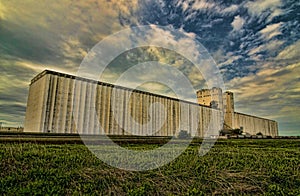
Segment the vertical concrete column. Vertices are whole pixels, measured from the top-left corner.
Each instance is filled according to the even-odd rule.
[[[51,94],[52,94],[52,99],[50,105],[51,105],[50,110],[49,117],[50,115],[49,124],[48,130],[51,132],[55,131],[53,130],[54,126],[53,124],[54,112],[55,102],[56,96],[57,80],[57,76],[52,76],[53,82],[53,86]]]
[[[212,119],[212,129],[211,131],[213,135],[218,135],[220,130],[221,130],[221,126],[222,127],[220,123],[220,114],[219,110],[213,109],[211,109]]]
[[[173,114],[172,118],[173,120],[173,124],[172,122],[173,126],[173,129],[171,131],[171,135],[174,136],[176,135],[177,128],[177,124],[179,123],[177,120],[177,106],[179,102],[177,101],[173,101],[173,112],[172,110]]]
[[[256,133],[260,132],[259,131],[258,128],[259,127],[255,125],[255,119],[247,116],[245,116],[248,122],[248,125],[250,128],[251,129]]]
[[[109,124],[109,117],[110,107],[110,103],[109,88],[108,86],[104,86],[103,98],[104,103],[103,118],[103,122],[104,134],[108,134]]]
[[[103,85],[102,87],[101,85],[101,100],[100,102],[101,106],[99,110],[100,114],[100,125],[102,129],[101,130],[101,134],[105,134],[106,133],[105,129],[106,131],[106,114],[107,106],[106,102],[107,104],[106,89],[107,87]]]
[[[181,102],[177,101],[176,101],[174,105],[175,109],[174,108],[175,112],[175,127],[174,127],[175,129],[173,131],[173,135],[176,135],[177,136],[180,130],[181,123],[180,120],[180,108]]]
[[[166,136],[168,132],[169,122],[169,108],[168,103],[169,99],[163,98],[164,102],[165,112],[165,121],[163,118],[164,124],[164,128],[162,134],[164,136]]]
[[[176,122],[177,124],[176,119],[176,115],[175,102],[177,101],[172,100],[171,103],[172,107],[171,116],[171,128],[169,134],[169,136],[173,136],[173,133],[176,129]]]
[[[155,135],[158,136],[160,136],[161,132],[162,128],[163,130],[162,117],[162,105],[161,107],[162,102],[160,97],[158,95],[157,97],[157,103],[159,103],[159,106],[158,104],[156,112],[157,120],[157,125],[156,130],[157,130]]]
[[[134,102],[135,108],[135,118],[134,118],[136,123],[135,124],[136,127],[135,128],[137,132],[138,135],[140,130],[139,127],[139,103],[140,105],[139,101],[140,103],[139,97],[139,93],[135,92],[135,104]]]
[[[56,77],[56,82],[57,80],[56,84],[55,93],[55,97],[53,109],[53,118],[52,129],[54,133],[58,133],[58,125],[59,121],[58,123],[60,112],[60,104],[61,100],[60,87],[59,89],[60,85],[60,78],[58,77]]]
[[[80,100],[79,109],[79,113],[78,128],[77,126],[78,130],[78,133],[82,134],[86,133],[84,131],[84,126],[83,128],[84,122],[85,106],[86,102],[87,84],[84,80],[81,84]]]
[[[168,114],[167,118],[168,116],[167,120],[168,118],[167,125],[167,129],[166,136],[169,136],[171,132],[172,127],[174,126],[172,125],[173,121],[172,118],[173,114],[172,101],[173,100],[169,99],[167,101],[168,104],[167,105],[168,111],[167,116]]]
[[[122,89],[118,89],[118,117],[117,116],[118,120],[117,127],[118,131],[118,135],[122,135],[122,129],[121,129],[124,125],[124,115],[123,117],[124,111],[124,104],[123,106],[124,102],[124,90]]]
[[[159,104],[160,102],[159,109],[160,112],[158,113],[159,117],[159,123],[161,126],[158,132],[157,131],[158,135],[158,136],[162,136],[162,135],[164,128],[164,122],[163,113],[165,113],[164,108],[164,98],[163,100],[160,96],[159,98],[158,96]]]
[[[210,114],[209,113],[209,109],[207,107],[203,107],[203,136],[208,129],[209,121]]]
[[[139,120],[140,116],[139,114],[140,98],[139,93],[135,92],[135,105],[134,103],[135,107],[135,120],[136,124],[135,122],[136,128],[135,126],[137,133],[138,136],[140,132],[140,127]]]
[[[167,136],[168,136],[168,135],[170,128],[171,119],[170,116],[171,118],[170,113],[171,115],[170,99],[165,99],[165,102],[166,106],[165,104],[166,112],[166,123],[165,121],[166,128],[164,132],[164,135]]]
[[[140,108],[141,116],[141,121],[140,119],[141,125],[141,134],[143,137],[145,132],[144,128],[145,116],[144,110],[145,111],[146,100],[145,99],[145,93],[141,93],[141,110]]]
[[[201,123],[201,119],[202,121],[201,116],[201,106],[197,106],[197,116],[198,122],[196,130],[196,137],[200,137]]]
[[[266,131],[267,135],[269,135],[270,137],[271,133],[269,129],[268,130],[267,121],[269,120],[263,120],[263,126]]]
[[[133,107],[134,101],[133,93],[132,90],[129,94],[128,92],[128,100],[129,100],[128,104],[129,102],[128,106],[129,110],[128,119],[128,125],[127,134],[130,135],[132,134],[132,131],[134,128],[133,124],[134,120],[133,122],[134,118],[134,105]]]
[[[108,130],[108,116],[109,118],[108,113],[109,108],[108,101],[108,88],[105,84],[105,86],[103,86],[103,100],[102,98],[103,103],[102,120],[102,125],[104,133],[102,134],[107,134]]]
[[[67,125],[66,127],[67,122],[67,118],[68,116],[67,111],[68,105],[69,91],[69,87],[70,79],[66,78],[62,78],[64,82],[63,81],[62,91],[62,95],[61,118],[61,126],[60,131],[61,129],[62,133],[67,133]]]
[[[102,128],[101,122],[102,114],[102,109],[101,105],[103,101],[102,96],[102,85],[100,84],[98,84],[96,88],[96,96],[95,101],[96,113],[96,119],[94,119],[95,123],[94,124],[94,129],[96,134],[103,134],[101,130]],[[97,123],[100,126],[98,127],[97,128]]]
[[[129,97],[130,98],[128,94],[130,93],[126,90],[124,90],[123,93],[124,98],[123,103],[123,115],[124,121],[122,131],[122,135],[127,135],[127,131],[129,130],[129,118],[131,114],[130,111],[130,104],[129,99],[130,101]]]
[[[120,135],[119,124],[122,119],[121,118],[121,107],[120,109],[121,104],[120,89],[116,88],[113,88],[114,94],[115,94],[114,98],[114,102],[112,106],[115,106],[111,108],[113,113],[112,117],[113,115],[113,128],[112,132],[117,135]]]
[[[165,118],[163,117],[166,117],[165,103],[165,99],[161,97],[159,97],[159,102],[161,103],[160,107],[160,111],[163,111],[159,113],[160,119],[159,117],[160,121],[161,128],[160,131],[158,132],[159,134],[159,136],[163,136],[163,133],[165,129]]]
[[[136,129],[135,124],[135,118],[136,114],[135,105],[136,102],[135,97],[135,92],[131,92],[130,100],[130,104],[131,116],[129,123],[130,129],[129,131],[131,135],[134,132],[132,131]]]
[[[112,126],[111,122],[112,118],[111,109],[111,96],[112,88],[111,86],[107,86],[107,101],[106,120],[107,127],[106,132],[107,135],[110,134],[111,130],[111,124]]]
[[[159,133],[159,136],[163,136],[163,134],[165,130],[165,118],[163,117],[166,117],[165,103],[165,99],[161,97],[159,97],[159,101],[161,105],[160,107],[160,111],[163,111],[159,113],[160,119],[159,117],[161,128],[158,133]]]
[[[233,113],[233,125],[232,127],[234,130],[237,126],[237,118],[236,113]]]
[[[61,125],[62,107],[61,109],[62,101],[62,85],[63,81],[61,77],[58,76],[57,79],[57,84],[56,97],[54,109],[54,132],[57,133],[62,133],[61,129]]]
[[[143,111],[144,101],[143,97],[144,99],[144,95],[143,93],[139,93],[140,98],[139,111],[139,128],[140,132],[139,130],[140,135],[143,135]]]
[[[109,133],[110,135],[114,135],[116,132],[117,131],[116,126],[116,122],[115,117],[116,119],[116,113],[114,111],[114,104],[117,108],[117,96],[113,96],[115,95],[112,93],[117,93],[117,88],[116,90],[113,86],[109,87],[111,88],[110,105],[110,126],[109,131],[110,129]]]
[[[147,135],[152,132],[152,126],[151,122],[153,119],[153,118],[150,108],[152,104],[152,96],[151,96],[148,94],[146,95],[148,103],[147,105],[146,112],[147,110],[146,114],[147,124],[147,128],[146,135]]]
[[[44,81],[43,87],[42,87],[44,92],[43,95],[42,107],[41,122],[39,127],[39,131],[41,132],[45,132],[47,131],[45,126],[46,124],[46,116],[48,97],[50,96],[49,94],[50,82],[49,75],[45,75],[43,79]]]
[[[277,122],[273,121],[270,122],[274,125],[274,128],[272,130],[272,138],[274,136],[278,136],[278,126]]]
[[[122,124],[120,126],[120,131],[121,135],[124,135],[125,134],[125,130],[124,130],[126,126],[126,122],[127,116],[126,118],[126,113],[128,113],[128,112],[126,104],[127,97],[126,96],[126,90],[122,89],[121,93],[122,99],[122,103],[121,107],[122,109],[121,108],[122,114]]]
[[[203,112],[203,108],[202,106],[198,106],[199,119],[198,123],[198,127],[196,136],[199,137],[203,137],[203,115],[202,110]]]
[[[59,77],[56,78],[57,81],[55,95],[54,105],[53,108],[54,108],[53,111],[53,116],[52,131],[55,133],[57,133],[57,123],[58,123],[57,121],[58,117],[57,117],[59,114],[59,110],[58,105],[60,101],[59,92],[58,94],[59,88]]]
[[[74,88],[73,105],[73,117],[71,127],[71,132],[74,133],[78,133],[78,119],[79,113],[78,115],[79,110],[80,90],[80,81],[75,79],[74,82]]]
[[[91,83],[91,90],[90,88],[91,92],[90,105],[90,117],[88,127],[88,133],[91,134],[96,134],[97,131],[95,130],[96,110],[96,106],[97,102],[96,104],[97,88],[97,84],[95,83]]]
[[[187,125],[188,133],[191,134],[191,114],[192,116],[191,111],[191,104],[187,104],[187,108],[188,110],[187,115],[188,113],[187,118]]]
[[[130,123],[131,109],[130,102],[131,100],[129,94],[130,92],[126,90],[124,92],[125,96],[124,103],[124,121],[125,119],[123,131],[124,135],[127,135],[130,130]]]
[[[99,112],[100,104],[100,100],[101,96],[100,89],[101,85],[97,84],[95,88],[95,103],[94,101],[95,106],[93,107],[95,107],[95,111],[94,126],[94,134],[95,134],[99,135],[100,133],[100,127],[97,127],[97,125],[100,125],[100,113],[99,115],[100,111]]]
[[[211,117],[210,122],[211,120],[210,125],[211,128],[213,128],[209,131],[213,134],[211,135],[215,135],[213,133],[214,129],[215,131],[217,127],[216,124],[216,114],[214,109],[210,109]]]
[[[199,107],[192,104],[190,104],[190,127],[191,135],[194,136],[196,135],[196,129],[197,125],[194,124],[198,121],[196,120],[197,114],[197,110],[198,108],[196,107]]]
[[[153,104],[157,103],[156,102],[157,98],[156,96],[152,96],[152,105],[153,103],[152,109],[153,107],[152,112],[152,118],[153,116],[152,126],[151,135],[155,135],[155,133],[157,130],[157,120],[158,122],[157,117],[157,113],[156,115],[157,110],[157,106]]]
[[[119,103],[120,105],[119,98],[119,92],[117,88],[112,88],[112,95],[114,91],[114,97],[113,95],[112,97],[111,107],[112,117],[112,128],[111,133],[113,134],[117,134],[115,135],[119,134],[118,129],[118,121],[117,121],[119,118]]]
[[[157,113],[156,115],[157,110],[157,106],[153,104],[157,103],[156,102],[157,98],[156,96],[152,96],[152,118],[153,118],[152,122],[152,126],[151,135],[155,135],[155,133],[157,130],[157,125],[156,125],[158,120],[157,119]]]
[[[141,108],[142,104],[142,96],[141,98],[142,94],[140,93],[138,93],[138,117],[137,115],[138,119],[138,131],[139,135],[142,135],[142,123],[141,125],[142,121],[142,114],[141,110],[142,112],[142,106]]]
[[[90,84],[89,91],[90,91],[89,94],[90,94],[89,101],[89,105],[88,109],[89,111],[88,116],[89,114],[88,119],[87,130],[87,134],[94,134],[94,118],[96,113],[95,108],[95,96],[96,92],[94,91],[96,91],[95,84],[91,82]]]
[[[73,79],[69,79],[69,86],[68,97],[67,110],[66,127],[67,133],[72,133],[73,115],[74,115],[73,111],[73,107],[74,91],[75,85],[74,87],[75,80]]]
[[[79,124],[79,120],[80,104],[81,88],[82,84],[81,86],[82,81],[79,80],[75,80],[74,83],[74,89],[75,95],[73,101],[73,103],[76,103],[73,106],[74,113],[72,125],[72,133],[79,133],[79,129],[78,128]]]
[[[83,122],[84,126],[84,130],[83,130],[85,134],[89,134],[90,132],[89,127],[90,129],[90,123],[91,111],[92,113],[91,108],[91,99],[92,93],[91,86],[92,84],[88,82],[87,83],[86,87],[86,92],[85,107],[84,120]]]
[[[207,129],[207,121],[206,123],[207,119],[206,121],[208,113],[207,112],[207,108],[206,107],[202,107],[202,134],[204,137],[205,132]]]
[[[269,124],[269,129],[270,129],[272,133],[271,136],[276,136],[275,132],[274,134],[276,128],[274,127],[274,123],[270,121],[268,124]]]
[[[182,102],[181,104],[180,113],[180,119],[181,117],[180,122],[181,122],[180,131],[182,130],[187,131],[188,131],[188,125],[187,127],[188,119],[188,109],[186,103]]]
[[[127,99],[129,100],[128,103],[128,107],[127,122],[127,135],[131,135],[132,131],[134,128],[133,123],[134,113],[133,104],[134,100],[133,96],[133,92],[131,91],[132,92],[128,92],[128,94]]]
[[[148,135],[153,135],[155,131],[156,125],[155,127],[156,119],[156,109],[154,105],[155,103],[155,98],[156,100],[155,96],[151,95],[149,95],[150,97],[150,102],[151,106],[152,110],[151,108],[151,113],[148,113],[151,115],[151,119],[150,132],[148,133],[152,133]]]
[[[45,121],[44,128],[43,127],[44,132],[48,132],[48,131],[50,127],[49,123],[51,106],[53,94],[52,95],[53,87],[53,77],[51,75],[47,75],[47,80],[49,85],[48,89],[46,107]],[[27,105],[31,103],[30,98],[31,97],[30,95],[28,99],[28,103]],[[30,86],[30,90],[29,94],[31,94],[30,91],[31,93],[31,88]],[[27,117],[27,113],[26,111],[26,115]]]
[[[170,123],[169,125],[168,136],[172,136],[172,135],[174,128],[174,119],[175,121],[174,116],[174,100],[170,100],[169,105],[170,103],[170,120],[169,124]]]
[[[156,126],[156,130],[155,135],[158,136],[161,128],[160,129],[161,121],[161,112],[160,114],[161,109],[161,105],[159,104],[157,105],[156,114],[156,119],[157,119],[156,123],[157,121]],[[160,97],[157,96],[156,98],[156,102],[158,103],[162,103],[160,101]]]
[[[171,132],[172,126],[172,121],[173,123],[172,118],[173,115],[172,110],[172,101],[173,100],[169,99],[167,101],[167,109],[168,107],[167,117],[168,121],[167,119],[167,127],[166,136],[169,136]]]
[[[123,120],[123,106],[124,98],[123,94],[122,89],[117,89],[117,99],[118,113],[116,118],[119,120],[116,121],[116,125],[117,133],[118,135],[122,135],[121,126],[122,128]]]
[[[145,105],[144,110],[145,108],[144,113],[145,116],[144,121],[145,127],[144,134],[145,136],[149,133],[151,132],[151,127],[150,120],[151,122],[151,117],[150,110],[151,102],[150,98],[151,99],[149,94],[145,94]]]
[[[199,120],[198,113],[198,107],[200,106],[195,105],[191,105],[191,120],[190,118],[191,126],[191,134],[192,136],[196,136],[198,125],[197,119],[198,120]]]
[[[268,135],[272,136],[272,133],[268,126],[268,120],[265,120],[264,123],[264,128],[268,131]]]

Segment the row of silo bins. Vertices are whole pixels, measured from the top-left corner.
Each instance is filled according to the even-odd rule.
[[[31,84],[31,88],[46,88],[42,91],[44,97],[42,107],[42,119],[37,127],[41,127],[40,131],[44,132],[65,133],[96,134],[119,135],[163,136],[176,136],[181,130],[186,131],[193,136],[203,137],[205,131],[214,131],[215,135],[221,129],[222,125],[221,111],[187,101],[182,101],[177,99],[123,87],[63,74],[54,74],[48,72],[35,81],[35,85]],[[27,110],[35,110],[32,108],[27,108]],[[30,117],[25,120],[30,122]]]

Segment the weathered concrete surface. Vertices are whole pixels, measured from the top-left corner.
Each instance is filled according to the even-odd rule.
[[[190,102],[180,100],[150,93],[126,88],[96,81],[86,79],[51,71],[44,71],[33,79],[30,86],[24,129],[25,132],[43,132],[66,133],[95,134],[126,135],[141,135],[170,136],[177,135],[180,130],[184,130],[194,136],[203,137],[205,132],[215,130],[212,134],[216,135],[223,125],[220,123],[223,117],[220,110]],[[267,135],[276,135],[277,131],[277,126],[276,122],[267,120],[262,120],[236,113],[233,114],[233,126],[238,127],[243,126],[245,131],[253,132],[252,130],[261,132]],[[250,124],[255,122],[255,127]],[[219,96],[215,96],[221,100]]]
[[[256,135],[257,133],[261,133],[268,136],[278,136],[278,125],[276,121],[250,115],[235,112],[234,107],[234,100],[233,93],[228,91],[222,94],[222,90],[218,88],[214,88],[212,89],[205,89],[197,91],[198,103],[210,106],[213,100],[217,105],[220,110],[223,110],[224,116],[224,124],[223,129],[227,130],[233,129],[237,129],[242,128],[244,132],[248,133],[252,135]],[[223,97],[222,103],[220,97]]]
[[[243,132],[248,133],[252,135],[256,135],[257,133],[261,133],[264,135],[270,136],[275,137],[273,136],[278,136],[278,125],[276,121],[274,121],[267,119],[257,117],[245,114],[234,112],[233,128],[243,128]]]

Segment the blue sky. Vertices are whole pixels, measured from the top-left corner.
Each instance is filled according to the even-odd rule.
[[[119,1],[115,0],[108,1],[82,0],[77,1],[67,0],[57,1],[12,0],[0,2],[0,69],[2,74],[0,84],[0,120],[7,126],[18,126],[23,124],[28,93],[29,82],[35,75],[45,69],[52,69],[75,74],[82,60],[91,48],[105,37],[131,26],[152,24],[171,27],[192,35],[210,52],[222,74],[226,89],[235,93],[236,111],[247,113],[273,119],[279,122],[280,135],[300,135],[300,31],[300,2],[296,0],[292,1],[269,0],[247,1],[234,0],[230,1],[222,1],[200,0],[196,1],[172,0]]]

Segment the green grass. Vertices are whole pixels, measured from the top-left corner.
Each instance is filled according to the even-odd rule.
[[[0,144],[0,193],[7,195],[43,195],[48,194],[53,195],[80,195],[84,194],[99,195],[187,195],[238,195],[243,194],[250,195],[300,195],[300,140],[220,140],[208,154],[203,157],[198,156],[198,145],[192,145],[180,156],[169,164],[155,170],[141,172],[125,171],[111,167],[99,160],[83,145],[76,144],[52,145],[26,143],[20,144],[16,143]],[[131,145],[127,148],[142,149],[149,149],[155,145]]]

